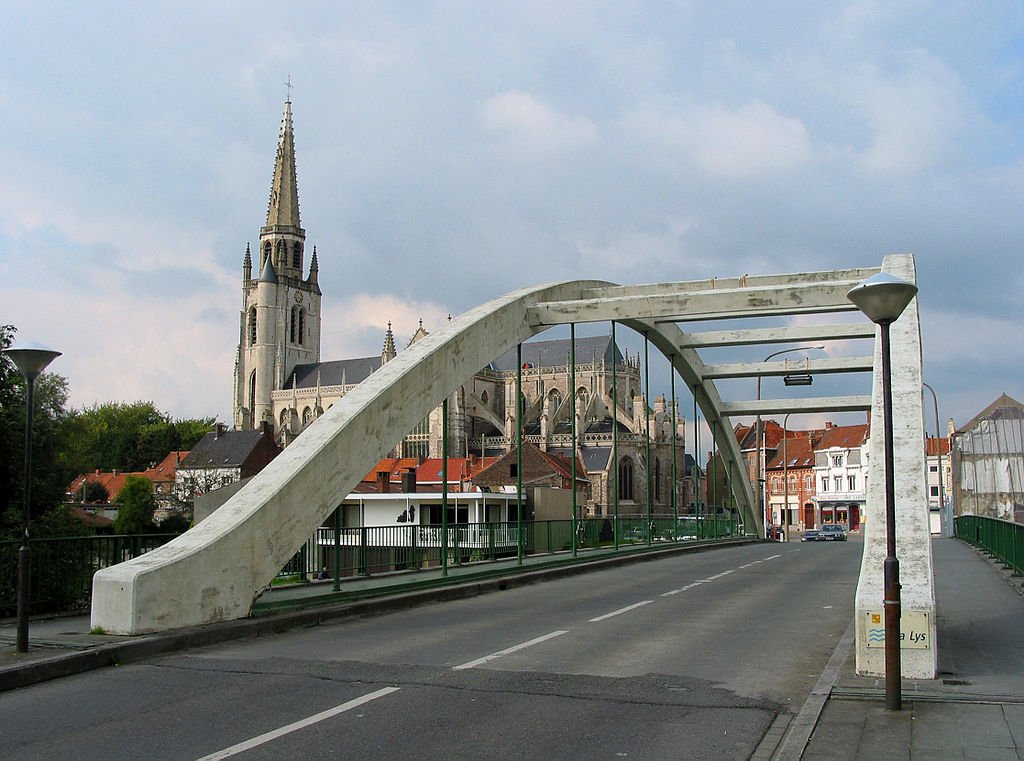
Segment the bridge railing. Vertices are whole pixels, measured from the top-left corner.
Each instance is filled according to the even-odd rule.
[[[351,577],[435,567],[443,564],[443,552],[446,544],[450,566],[518,557],[519,531],[517,523],[505,523],[466,523],[447,526],[447,543],[442,525],[421,525],[370,527],[319,527],[278,574],[275,583],[302,582],[318,578]],[[525,556],[572,551],[574,529],[576,550],[585,550],[723,538],[742,534],[743,528],[734,518],[709,516],[670,516],[620,515],[617,520],[612,516],[576,520],[570,520],[530,521],[523,524],[522,541]]]
[[[177,534],[151,534],[147,535],[111,535],[30,539],[31,559],[30,586],[30,614],[87,610],[91,604],[92,576],[96,571],[128,560],[150,551],[172,540]],[[21,540],[0,541],[0,617],[14,616],[17,608],[17,572],[18,556]]]
[[[987,517],[971,515],[956,516],[954,523],[956,537],[982,549],[1012,569],[1015,575],[1024,575],[1024,524]]]

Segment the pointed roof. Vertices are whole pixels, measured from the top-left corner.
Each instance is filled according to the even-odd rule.
[[[1001,418],[1020,419],[1024,410],[1024,405],[1008,395],[1004,392],[994,401],[963,426],[956,430],[956,434],[960,435],[974,428],[981,421],[987,418]]]
[[[277,283],[278,281],[277,275],[272,263],[272,257],[267,256],[264,266],[258,281],[272,283]]]
[[[381,360],[383,364],[390,360],[395,358],[397,354],[393,335],[391,322],[389,321],[383,344]]]
[[[280,133],[268,208],[266,227],[283,226],[301,229],[297,183],[291,104],[289,99],[285,104]]]

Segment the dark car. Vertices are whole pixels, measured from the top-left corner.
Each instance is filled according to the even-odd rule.
[[[819,534],[818,530],[814,529],[808,529],[803,532],[801,537],[801,541],[806,542],[813,541],[817,541],[819,538]]]
[[[838,524],[826,524],[819,527],[817,541],[846,541],[847,537],[844,527]]]

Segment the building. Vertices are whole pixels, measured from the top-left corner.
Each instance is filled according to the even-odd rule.
[[[953,496],[955,515],[970,514],[1024,523],[1024,405],[1004,393],[991,404],[953,434],[952,452]]]
[[[788,431],[766,466],[766,490],[768,497],[768,505],[773,525],[782,527],[786,531],[802,530],[817,527],[817,513],[815,507],[816,484],[815,463],[815,445],[821,436],[821,430]]]
[[[816,448],[814,469],[816,486],[816,516],[818,524],[831,523],[842,524],[852,531],[859,530],[864,513],[867,495],[868,455],[867,443],[869,434],[869,424],[842,426],[827,423]]]
[[[271,426],[266,421],[259,430],[227,431],[222,424],[217,424],[214,431],[208,432],[193,448],[177,467],[175,490],[178,499],[190,505],[196,498],[255,475],[280,453],[281,449],[276,443]]]
[[[581,338],[529,342],[500,356],[470,378],[449,397],[447,452],[442,441],[443,422],[441,405],[397,444],[393,455],[406,458],[493,457],[513,450],[520,423],[524,439],[544,451],[571,459],[575,455],[583,465],[590,487],[583,510],[590,515],[670,513],[691,501],[684,448],[684,421],[662,396],[650,404],[643,393],[640,358],[624,355],[609,336]],[[379,356],[321,361],[321,290],[318,283],[319,265],[316,246],[305,270],[306,234],[300,219],[291,102],[287,101],[282,119],[267,213],[254,254],[247,245],[242,265],[242,302],[234,377],[234,429],[247,432],[267,425],[282,448],[365,378],[396,356],[396,340],[389,323]],[[522,378],[522,415],[517,415],[516,388],[518,376]],[[575,388],[570,388],[571,356],[575,355]],[[421,324],[408,345],[428,334]],[[577,452],[572,452],[573,420],[577,431]]]
[[[176,492],[177,468],[189,453],[188,451],[171,451],[164,459],[143,471],[136,472],[112,471],[96,471],[76,477],[67,488],[66,498],[68,503],[75,504],[90,514],[112,520],[117,514],[117,507],[114,503],[129,476],[141,476],[151,481],[157,504],[155,518],[159,521],[180,506]],[[107,498],[99,504],[94,501],[86,506],[87,484],[97,484],[106,492]]]

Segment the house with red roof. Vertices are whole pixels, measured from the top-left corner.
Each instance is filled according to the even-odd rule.
[[[817,524],[836,523],[844,525],[851,531],[859,530],[864,515],[867,493],[869,424],[842,426],[827,423],[814,450],[815,456],[814,468],[816,488],[816,494],[814,499]]]

